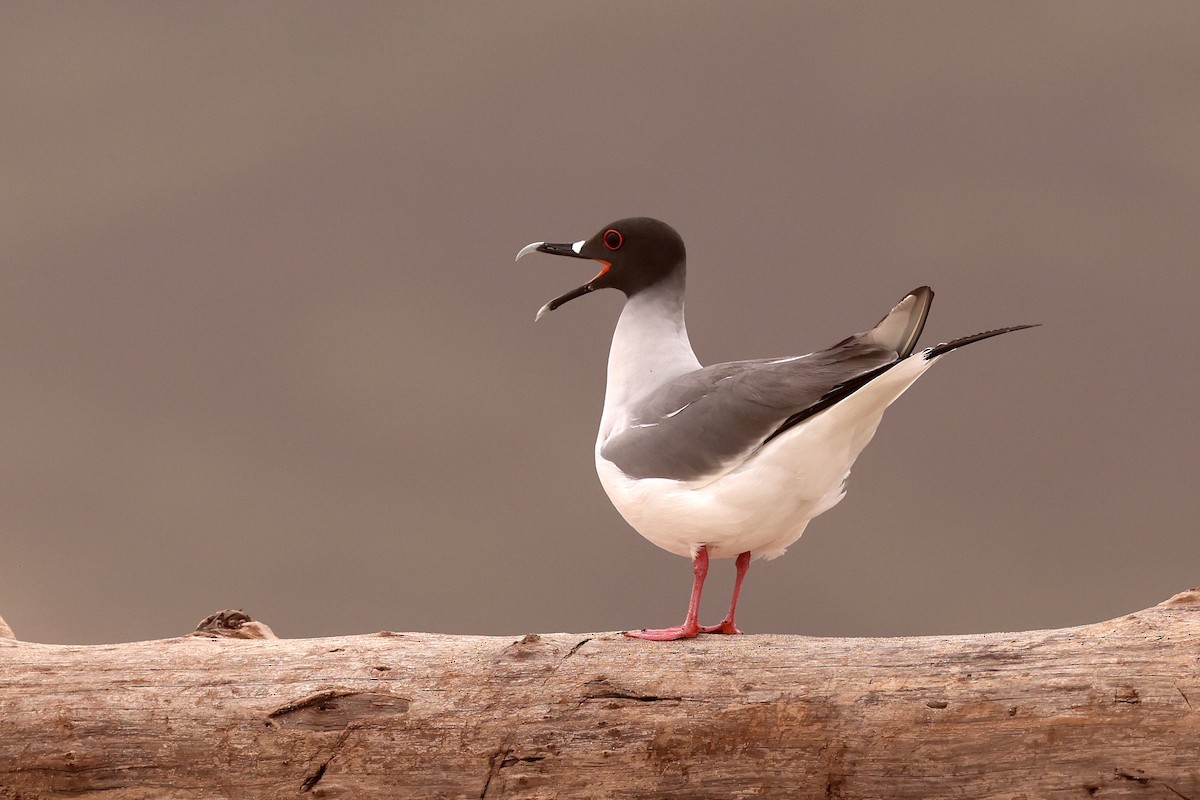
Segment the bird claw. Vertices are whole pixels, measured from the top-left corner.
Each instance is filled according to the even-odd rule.
[[[690,626],[684,625],[661,629],[642,629],[623,632],[626,637],[654,641],[671,641],[694,638],[701,633],[708,634],[741,635],[742,631],[729,620],[723,620],[720,624],[709,626]]]
[[[671,641],[694,638],[702,631],[698,626],[675,626],[670,628],[658,629],[647,629],[624,631],[626,637],[652,641]]]

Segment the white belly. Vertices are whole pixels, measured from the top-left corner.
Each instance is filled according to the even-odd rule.
[[[668,551],[688,558],[701,546],[706,544],[711,558],[734,557],[745,551],[769,559],[779,556],[800,537],[809,521],[838,503],[844,495],[844,483],[857,456],[872,439],[885,410],[932,364],[918,353],[842,401],[787,431],[742,463],[714,479],[687,482],[660,478],[632,480],[599,454],[604,440],[598,439],[596,449],[597,472],[608,497],[627,522],[649,541]]]

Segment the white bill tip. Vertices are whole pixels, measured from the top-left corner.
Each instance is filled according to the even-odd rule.
[[[520,250],[516,256],[515,261],[519,261],[523,256],[536,251],[538,247],[542,246],[546,242],[534,242],[528,245],[527,245]]]

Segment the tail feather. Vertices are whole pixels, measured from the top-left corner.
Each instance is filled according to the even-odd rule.
[[[973,343],[1007,333],[1041,326],[1038,324],[1025,324],[986,331],[958,338],[926,349],[922,355],[927,361],[951,351]]]

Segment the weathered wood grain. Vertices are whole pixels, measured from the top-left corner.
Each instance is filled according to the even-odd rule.
[[[881,639],[839,639],[757,635],[665,643],[635,641],[613,634],[492,637],[386,633],[310,640],[190,638],[101,646],[52,646],[0,639],[0,797],[209,798],[353,797],[374,798],[934,798],[1200,798],[1200,591],[1192,590],[1150,609],[1109,622],[1068,629],[1007,634]]]

